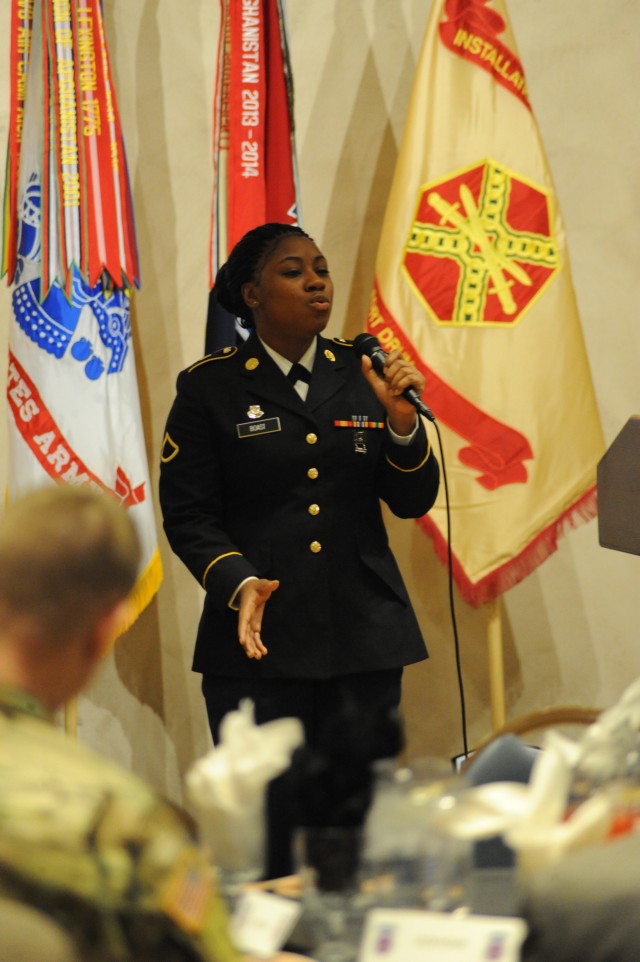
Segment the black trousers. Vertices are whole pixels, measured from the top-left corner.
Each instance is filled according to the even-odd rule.
[[[306,744],[315,748],[327,721],[338,716],[348,703],[353,718],[353,708],[371,716],[380,716],[400,707],[402,668],[396,668],[334,677],[327,679],[255,679],[203,676],[202,688],[214,744],[218,742],[220,723],[227,713],[236,709],[242,699],[249,698],[254,702],[255,722],[259,724],[285,717],[298,717],[304,725]],[[292,870],[291,842],[293,829],[287,800],[284,796],[282,779],[277,778],[270,782],[267,805],[267,845],[266,878],[275,878],[290,874]],[[386,757],[386,746],[381,743],[379,757]]]

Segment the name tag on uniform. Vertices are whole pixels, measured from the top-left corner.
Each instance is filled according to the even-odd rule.
[[[243,438],[256,436],[281,431],[280,421],[279,417],[265,419],[264,421],[253,421],[237,424],[237,432],[239,438]]]

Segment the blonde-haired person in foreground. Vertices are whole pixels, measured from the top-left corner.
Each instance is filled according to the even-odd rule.
[[[208,864],[179,813],[138,778],[84,747],[51,724],[51,716],[88,683],[127,614],[128,597],[135,582],[139,559],[139,544],[129,516],[112,497],[84,487],[53,486],[31,493],[11,506],[0,522],[0,895],[36,908],[57,922],[72,938],[77,958],[87,962],[174,962],[185,960],[232,962],[239,957],[229,938],[227,918]],[[4,958],[0,931],[0,957]]]

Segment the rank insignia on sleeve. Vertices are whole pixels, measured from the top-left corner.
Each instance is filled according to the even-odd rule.
[[[179,452],[180,448],[173,440],[167,432],[164,437],[161,455],[161,462],[165,463],[169,462],[175,458]]]

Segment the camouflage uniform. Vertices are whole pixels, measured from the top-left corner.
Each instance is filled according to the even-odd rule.
[[[73,935],[82,958],[94,962],[175,962],[187,960],[234,962],[239,957],[229,938],[226,912],[215,888],[212,872],[178,811],[155,795],[143,781],[73,741],[51,725],[41,704],[23,693],[0,689],[0,893],[42,909]]]

